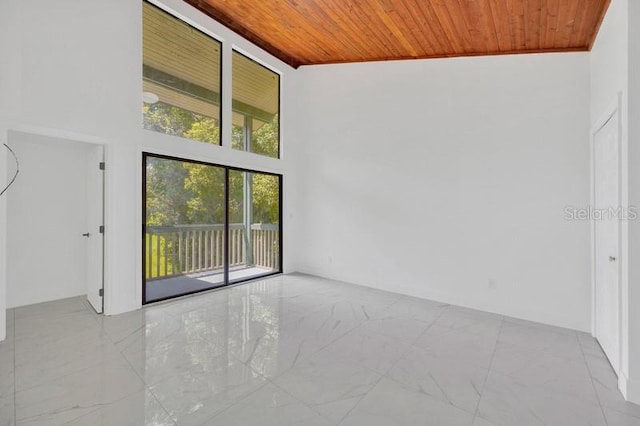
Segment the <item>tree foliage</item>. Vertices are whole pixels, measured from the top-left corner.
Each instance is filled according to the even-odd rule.
[[[147,167],[147,225],[166,226],[190,224],[218,224],[224,222],[224,168],[214,166],[150,157]],[[243,221],[245,210],[245,185],[250,185],[252,216],[252,223],[277,223],[279,219],[279,192],[278,177],[257,173],[249,173],[231,170],[229,174],[229,223],[238,223]],[[209,143],[218,144],[220,140],[220,129],[218,120],[161,103],[143,106],[144,128]],[[274,157],[278,156],[278,115],[271,122],[262,124],[253,132],[251,144],[253,152]],[[232,140],[235,148],[240,148],[244,136],[242,128],[233,127]]]
[[[259,154],[277,158],[279,149],[279,117],[277,113],[270,122],[261,122],[254,118],[254,125],[259,122],[260,126],[252,133],[252,152]]]
[[[147,167],[147,224],[158,226],[168,226],[189,223],[189,217],[188,204],[193,197],[193,193],[183,184],[189,173],[180,163],[156,158],[151,158]]]

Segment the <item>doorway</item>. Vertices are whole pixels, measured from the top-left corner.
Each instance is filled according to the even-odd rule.
[[[10,131],[8,135],[8,143],[16,153],[20,161],[20,174],[7,196],[7,307],[15,307],[85,295],[97,312],[103,312],[103,237],[99,230],[103,220],[104,200],[104,173],[99,167],[104,155],[104,146],[62,138],[24,132]]]
[[[619,110],[617,109],[593,134],[593,179],[594,201],[593,219],[594,247],[594,334],[608,358],[615,372],[618,373],[620,366],[620,265],[620,255],[621,221],[625,212],[621,210],[620,193],[620,175]]]

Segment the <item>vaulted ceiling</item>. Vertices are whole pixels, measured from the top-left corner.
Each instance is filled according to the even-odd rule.
[[[590,49],[610,0],[261,0],[184,0],[295,68],[301,65],[384,60],[543,52],[586,51]]]

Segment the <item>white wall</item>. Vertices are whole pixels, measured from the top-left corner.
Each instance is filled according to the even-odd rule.
[[[16,3],[11,4],[2,0],[0,4],[0,95],[0,139],[0,189],[5,187],[8,170],[6,170],[6,150],[1,144],[6,142],[6,133],[3,128],[2,117],[8,115],[12,107],[11,100],[16,98],[10,94],[14,92],[18,81],[15,75],[11,75],[11,64],[17,59],[12,55],[16,52],[11,47],[11,35],[19,23],[10,19],[16,17],[15,8]],[[5,313],[6,303],[6,289],[4,283],[4,276],[6,269],[6,218],[6,196],[0,196],[0,342],[6,338],[6,317]]]
[[[597,125],[610,111],[612,104],[620,97],[621,119],[621,158],[628,158],[629,152],[629,120],[628,97],[629,75],[628,52],[629,44],[628,11],[628,0],[612,0],[595,42],[590,55],[591,83],[591,122],[592,132],[596,130]],[[622,296],[621,313],[622,319],[621,326],[622,330],[621,349],[621,376],[628,376],[629,362],[628,339],[628,321],[629,311],[627,302],[629,290],[629,258],[628,254],[629,242],[628,223],[623,222],[621,236],[621,251],[620,256]],[[629,205],[629,194],[628,187],[629,165],[628,161],[621,161],[621,205]]]
[[[640,18],[640,4],[634,1],[624,0],[612,0],[590,55],[591,75],[591,125],[595,126],[610,107],[612,101],[619,95],[621,111],[621,151],[623,160],[621,164],[621,202],[623,206],[640,206],[640,142],[640,122],[637,118],[640,113]],[[621,261],[621,349],[622,359],[618,385],[629,401],[640,403],[640,311],[640,293],[637,289],[637,284],[640,280],[640,268],[637,260],[640,249],[640,223],[636,221],[622,222]]]
[[[628,158],[629,146],[628,124],[629,120],[628,97],[628,85],[629,81],[628,60],[629,35],[628,30],[628,0],[612,0],[595,42],[590,55],[591,83],[591,125],[593,133],[605,116],[609,113],[613,103],[620,102],[621,132],[620,138],[621,158]],[[622,297],[621,298],[621,315],[624,319],[621,323],[621,374],[628,375],[629,358],[628,353],[628,317],[629,313],[627,300],[629,290],[628,223],[623,222],[621,236],[621,251],[620,256]],[[621,205],[629,205],[628,178],[629,172],[628,161],[621,161]]]
[[[29,135],[12,132],[8,141],[21,162],[19,178],[8,193],[7,243],[10,248],[7,258],[7,308],[86,294],[86,284],[87,240],[81,234],[87,231],[87,197],[88,149],[87,145],[41,138],[37,139]]]
[[[109,315],[140,307],[140,153],[144,150],[285,174],[284,241],[286,271],[298,270],[584,330],[589,329],[588,224],[563,220],[564,206],[588,204],[589,54],[536,55],[326,66],[293,70],[179,0],[163,0],[165,5],[224,40],[226,80],[229,76],[231,43],[283,72],[282,126],[284,157],[279,161],[230,150],[228,133],[222,141],[228,146],[216,147],[144,131],[140,127],[141,57],[141,3],[136,1],[87,2],[79,0],[37,1],[3,0],[0,9],[0,143],[11,129],[65,139],[101,141],[107,144],[107,258],[105,308]],[[5,197],[0,198],[0,313],[5,305],[4,244],[6,214]],[[0,185],[8,172],[3,152],[0,156]],[[223,93],[223,114],[230,114],[230,93]],[[5,328],[0,314],[0,339]],[[602,89],[602,99],[611,91]]]
[[[629,204],[640,207],[640,1],[629,1],[628,23],[629,27],[629,136]],[[640,261],[640,220],[629,223],[629,292],[628,296],[629,322],[628,332],[629,340],[629,372],[626,395],[630,401],[640,404]]]
[[[6,287],[3,282],[3,278],[6,273],[6,232],[0,232],[0,342],[6,338]],[[0,196],[0,230],[5,231],[6,229],[6,196]],[[8,170],[3,170],[0,168],[0,190],[6,187]],[[6,164],[6,150],[4,146],[0,146],[0,167],[2,167]],[[0,144],[5,143],[4,139],[0,137]]]
[[[105,313],[114,314],[139,308],[141,304],[142,271],[139,254],[141,243],[141,151],[148,151],[285,174],[284,203],[284,271],[295,270],[295,261],[289,248],[296,222],[294,160],[297,139],[293,125],[297,112],[288,108],[295,95],[295,75],[290,67],[262,51],[180,0],[165,0],[164,5],[225,42],[223,49],[223,72],[229,80],[232,44],[282,73],[282,93],[281,130],[283,145],[283,160],[276,160],[230,149],[230,134],[223,137],[226,146],[219,147],[146,131],[141,127],[142,57],[142,2],[126,0],[102,2],[76,0],[40,1],[3,0],[0,4],[0,38],[0,88],[7,91],[0,98],[0,138],[4,138],[11,129],[50,137],[106,143],[106,230]],[[6,301],[2,295],[7,282],[3,268],[0,272],[0,311]],[[231,98],[228,90],[223,96],[223,113],[228,117],[231,110]],[[0,203],[0,235],[5,235],[5,212]],[[6,175],[6,161],[0,161],[0,176]]]
[[[300,234],[297,243],[301,271],[393,291],[582,330],[590,328],[589,223],[564,219],[565,206],[585,207],[589,201],[589,66],[587,53],[530,55],[301,67],[299,108],[304,110],[304,151],[299,167]]]

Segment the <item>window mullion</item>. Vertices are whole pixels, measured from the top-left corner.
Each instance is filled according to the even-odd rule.
[[[232,145],[232,88],[232,61],[233,49],[231,43],[222,43],[222,67],[221,112],[222,120],[221,127],[222,147],[231,149]]]

